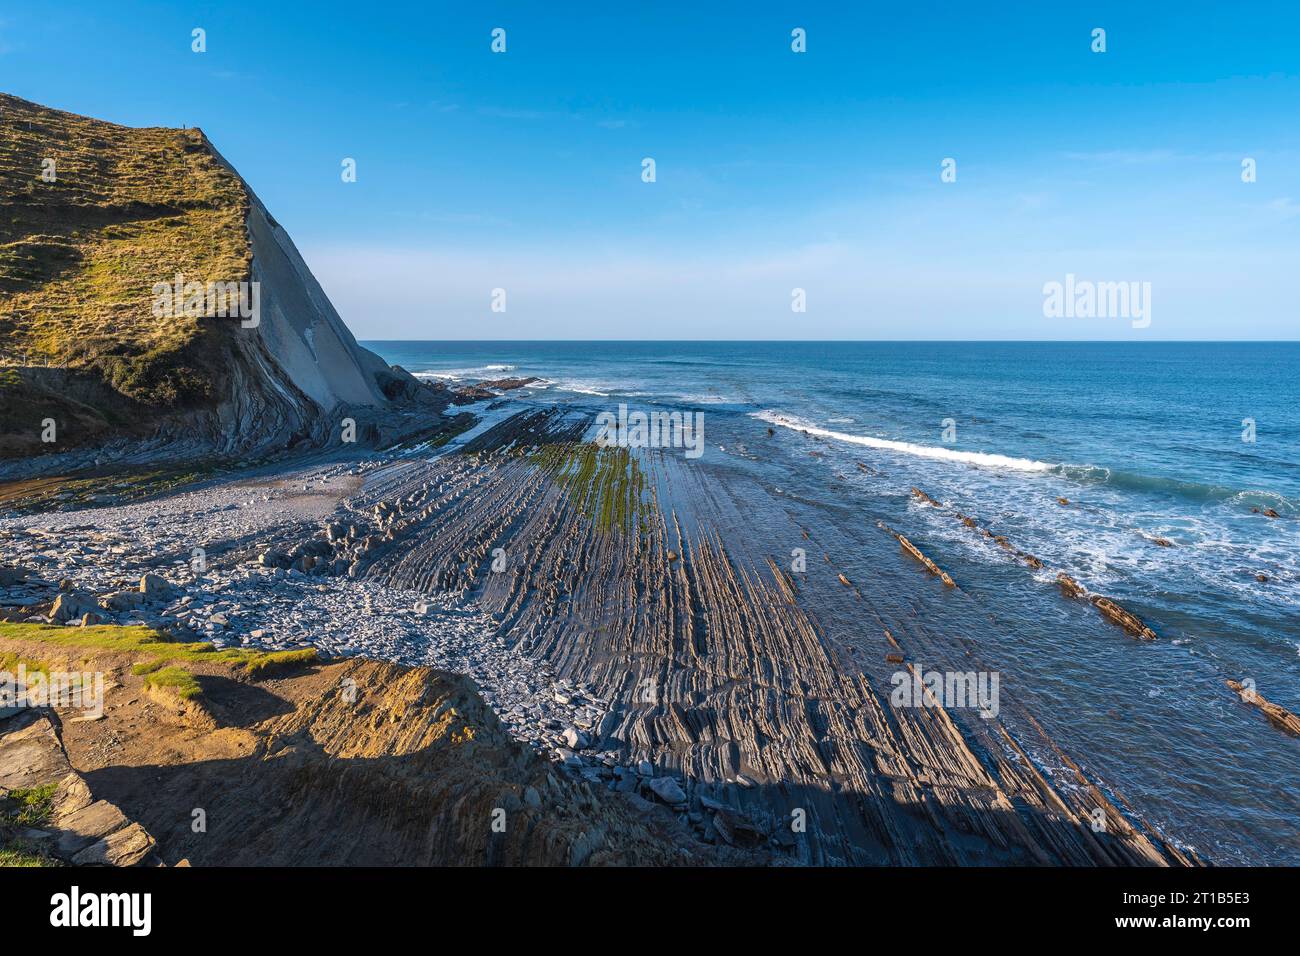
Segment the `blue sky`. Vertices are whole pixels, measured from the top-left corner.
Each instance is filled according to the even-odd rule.
[[[625,4],[139,3],[117,2],[0,7],[0,89],[52,106],[131,125],[201,125],[289,232],[359,338],[1297,339],[1300,321],[1300,6],[1293,3],[812,4],[808,3]],[[1151,282],[1151,326],[1135,330],[1127,319],[1045,318],[1042,285],[1070,274],[1086,280]],[[357,183],[340,181],[342,158],[357,159]],[[792,28],[807,30],[807,53],[790,51]],[[192,28],[207,30],[207,53],[191,52]],[[1258,182],[1241,182],[1242,158],[1256,159]],[[791,312],[791,289],[806,289],[807,313]],[[506,54],[489,50],[494,27],[506,29]],[[1106,29],[1106,53],[1090,51],[1092,28]],[[957,182],[940,182],[941,161],[956,159]],[[657,182],[641,182],[642,158],[655,158]],[[492,289],[506,289],[506,312],[490,311]]]

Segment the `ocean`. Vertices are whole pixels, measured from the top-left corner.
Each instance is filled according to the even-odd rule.
[[[967,589],[996,597],[997,625],[979,636],[985,659],[994,662],[1066,748],[1175,839],[1222,863],[1300,863],[1300,746],[1222,688],[1225,679],[1253,679],[1261,695],[1300,712],[1300,343],[396,342],[361,343],[417,375],[454,383],[506,377],[538,377],[538,384],[508,394],[520,401],[559,403],[597,413],[619,409],[702,411],[708,465],[741,470],[780,490],[813,489],[854,521],[909,529]],[[1060,593],[1048,585],[1058,569],[1134,610],[1160,635],[1146,646],[1087,615],[1062,613]],[[922,505],[908,492],[913,485],[971,515],[1046,563],[1038,579],[943,512]]]

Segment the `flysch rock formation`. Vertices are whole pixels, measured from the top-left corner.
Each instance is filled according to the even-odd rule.
[[[992,613],[983,596],[945,584],[900,547],[892,530],[830,519],[822,509],[737,474],[702,468],[666,453],[597,447],[583,440],[592,422],[580,412],[525,405],[434,450],[422,444],[340,462],[282,465],[280,469],[130,505],[0,518],[0,546],[14,566],[0,572],[0,607],[9,621],[71,634],[82,611],[113,625],[146,624],[188,641],[204,635],[226,649],[284,650],[306,641],[322,651],[428,664],[471,674],[511,740],[550,761],[553,777],[675,817],[683,843],[761,853],[779,863],[905,865],[927,864],[1180,865],[1198,859],[1164,838],[1107,783],[1079,766],[1013,691],[988,720],[968,707],[931,699],[896,701],[891,689],[898,675],[940,670],[991,671],[979,658],[979,623]],[[788,550],[795,544],[809,552],[807,572],[790,571]],[[206,569],[195,571],[190,550],[198,543],[208,556]],[[148,595],[151,574],[172,584]]]
[[[899,584],[846,585],[834,561],[836,528],[821,521],[801,527],[803,541],[825,551],[828,585],[794,584],[771,564],[771,542],[790,537],[789,512],[758,485],[711,480],[666,454],[596,448],[581,441],[589,423],[557,410],[523,412],[467,443],[454,455],[397,461],[372,471],[352,507],[375,515],[347,550],[348,575],[388,586],[469,596],[499,621],[500,633],[521,653],[547,661],[561,676],[591,687],[610,709],[584,726],[579,747],[557,747],[556,758],[594,782],[635,792],[647,786],[632,767],[672,782],[658,798],[678,805],[706,840],[726,841],[736,820],[794,861],[815,864],[962,864],[1183,865],[1196,862],[1104,794],[1028,714],[1018,715],[1028,729],[1014,733],[1003,719],[971,719],[930,700],[923,706],[895,706],[888,689],[898,661],[938,663],[941,652],[926,620],[954,600],[978,615],[968,596],[927,576]],[[1065,783],[1048,779],[1029,747],[1072,775]],[[862,634],[834,634],[825,621],[860,621]],[[883,529],[872,553],[899,553],[892,533]]]

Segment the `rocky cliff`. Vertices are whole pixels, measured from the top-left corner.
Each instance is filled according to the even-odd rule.
[[[128,128],[55,110],[0,93],[0,459],[0,473],[12,475],[115,461],[208,457],[253,457],[301,444],[320,444],[337,437],[338,420],[350,416],[362,421],[396,400],[422,396],[418,382],[357,344],[286,233],[239,175],[198,129]]]
[[[668,808],[599,788],[559,772],[510,737],[469,678],[423,667],[410,668],[363,659],[319,660],[312,654],[266,655],[131,636],[142,629],[41,627],[0,623],[0,668],[15,669],[20,660],[31,673],[96,672],[104,682],[97,715],[72,706],[0,707],[0,865],[98,864],[133,865],[691,865],[762,862],[763,856],[698,843]]]

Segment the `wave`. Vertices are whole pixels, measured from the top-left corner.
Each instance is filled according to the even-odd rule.
[[[438,379],[456,381],[489,377],[487,373],[514,371],[518,366],[507,364],[490,364],[479,366],[441,370],[422,370],[410,372],[414,377],[424,379]]]
[[[989,453],[962,451],[948,448],[922,445],[914,443],[839,432],[819,427],[809,422],[774,411],[767,410],[750,414],[754,418],[811,435],[863,446],[940,460],[953,461],[977,466],[1043,473],[1051,471],[1055,466],[1049,463]]]
[[[1060,476],[1082,484],[1103,485],[1129,491],[1170,495],[1195,502],[1215,502],[1242,509],[1271,507],[1281,512],[1293,512],[1297,510],[1296,504],[1283,494],[1261,489],[1241,489],[1219,484],[1199,482],[1096,466],[1062,465],[1055,470]]]
[[[561,381],[555,384],[555,388],[564,391],[580,394],[602,397],[607,397],[611,392],[598,389],[593,385],[589,383],[578,381]],[[607,389],[610,386],[602,386]]]
[[[1056,464],[990,453],[965,451],[846,433],[823,428],[803,419],[770,410],[750,414],[755,418],[810,435],[858,445],[934,459],[958,462],[978,466],[1036,473],[1048,473],[1083,485],[1102,485],[1126,491],[1169,495],[1197,502],[1215,502],[1243,510],[1270,507],[1284,514],[1293,514],[1300,510],[1296,503],[1284,495],[1266,490],[1243,490],[1222,485],[1198,482],[1089,465]]]

